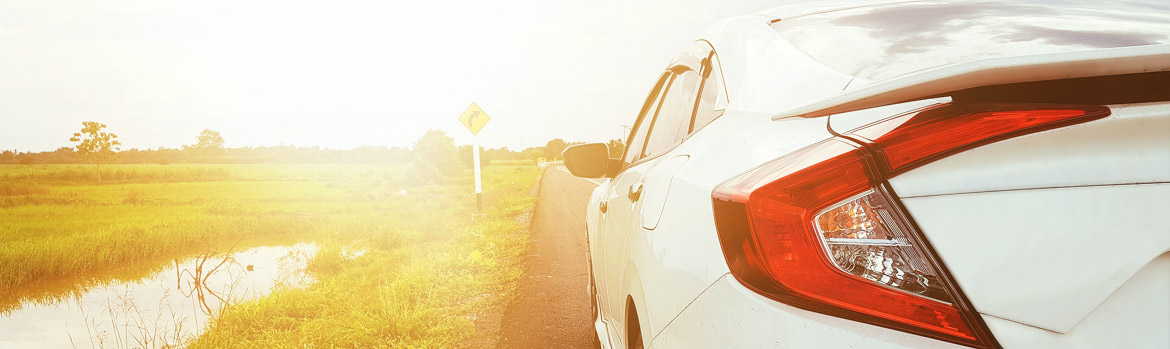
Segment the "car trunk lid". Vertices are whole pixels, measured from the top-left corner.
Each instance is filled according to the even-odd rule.
[[[890,179],[890,184],[952,272],[961,287],[981,313],[1061,333],[1068,333],[1140,269],[1170,249],[1170,234],[1159,214],[1170,210],[1170,150],[1170,102],[1111,105],[1112,115],[1103,119],[1001,141],[946,157]]]

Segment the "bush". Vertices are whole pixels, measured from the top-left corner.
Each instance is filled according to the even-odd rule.
[[[43,185],[26,183],[0,183],[0,196],[36,195],[45,195],[49,193],[49,188]]]
[[[140,205],[146,203],[147,201],[144,194],[141,190],[133,190],[127,193],[127,197],[123,201],[123,203],[133,205]]]
[[[416,156],[411,174],[414,182],[418,184],[447,182],[463,173],[458,158],[458,153],[453,139],[440,130],[428,130],[420,140],[415,143],[414,152]]]

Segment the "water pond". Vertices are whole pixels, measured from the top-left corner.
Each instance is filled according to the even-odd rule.
[[[175,261],[161,271],[136,281],[115,283],[86,289],[75,296],[50,304],[27,302],[16,309],[0,315],[0,348],[147,347],[181,345],[194,338],[206,328],[208,321],[228,305],[261,297],[280,287],[302,287],[314,281],[303,269],[316,253],[317,245],[302,243],[288,246],[264,246],[231,253],[202,253],[196,257]]]

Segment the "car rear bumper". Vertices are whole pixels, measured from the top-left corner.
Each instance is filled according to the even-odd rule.
[[[923,348],[960,347],[953,344],[919,336],[800,309],[764,297],[745,287],[729,274],[716,281],[655,336],[650,345],[657,348],[750,348],[795,347]]]
[[[1170,253],[1165,253],[1141,269],[1107,299],[1069,331],[1062,333],[1042,329],[987,315],[983,316],[986,324],[1005,348],[1170,348],[1170,293]]]

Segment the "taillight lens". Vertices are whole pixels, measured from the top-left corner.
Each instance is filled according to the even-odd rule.
[[[815,227],[830,260],[839,269],[847,273],[887,287],[945,302],[951,302],[952,298],[943,287],[937,271],[925,257],[926,253],[919,248],[909,233],[910,229],[897,218],[898,214],[892,202],[879,192],[871,189],[851,199],[846,200],[822,211],[815,219]]]
[[[990,337],[922,236],[893,196],[885,180],[891,176],[954,153],[999,140],[1108,116],[1107,107],[1085,106],[978,104],[949,104],[893,117],[792,153],[732,179],[718,187],[713,193],[716,223],[725,257],[734,276],[749,288],[786,304],[962,344],[980,347],[995,346]]]
[[[953,298],[942,285],[933,263],[925,258],[917,240],[909,234],[909,225],[899,221],[900,215],[884,196],[866,151],[842,140],[833,139],[766,165],[726,183],[714,192],[717,225],[723,247],[733,274],[745,285],[780,301],[813,310],[966,344],[976,343],[976,338],[961,314],[950,302]]]
[[[878,154],[884,158],[885,171],[891,175],[898,174],[954,153],[1001,140],[1102,118],[1110,114],[1109,108],[1100,106],[1033,104],[973,103],[951,103],[918,112],[904,114],[869,125],[850,132],[847,136],[871,143]]]

